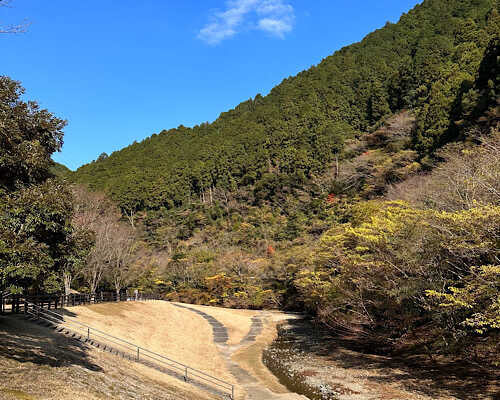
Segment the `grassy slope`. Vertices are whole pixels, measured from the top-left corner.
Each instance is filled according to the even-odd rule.
[[[0,317],[0,399],[10,400],[51,399],[166,399],[187,400],[206,399],[206,396],[194,393],[188,388],[178,388],[165,381],[160,374],[155,375],[146,368],[140,369],[136,364],[118,358],[110,354],[102,352],[47,329],[19,319],[8,317]]]
[[[129,304],[131,303],[104,304],[71,308],[77,320],[98,329],[185,364],[219,378],[231,381],[232,375],[226,370],[224,361],[219,354],[215,344],[211,343],[212,330],[199,315],[186,312],[166,302],[149,302]],[[186,342],[186,333],[189,333],[189,343]],[[167,378],[174,383],[178,381]]]

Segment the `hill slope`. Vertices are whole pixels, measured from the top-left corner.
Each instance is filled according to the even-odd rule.
[[[92,189],[107,190],[126,212],[132,214],[138,210],[170,208],[188,203],[200,196],[202,200],[211,196],[214,188],[229,191],[248,186],[255,188],[284,186],[300,187],[309,179],[324,172],[337,156],[342,157],[343,142],[378,126],[389,115],[406,107],[416,111],[417,121],[411,144],[421,159],[443,144],[460,136],[460,129],[452,122],[460,119],[471,99],[465,96],[476,80],[485,49],[498,32],[498,0],[425,0],[394,24],[389,24],[369,35],[361,42],[342,49],[312,68],[282,82],[265,97],[259,95],[221,115],[214,123],[189,128],[181,127],[158,134],[78,169],[74,176],[76,182],[89,184]]]
[[[210,397],[191,393],[188,389],[181,389],[165,381],[161,377],[143,369],[138,369],[134,363],[120,359],[116,356],[95,349],[65,336],[23,320],[11,317],[0,317],[0,366],[2,370],[0,384],[0,399],[10,400],[53,399],[124,399],[174,399],[179,400],[206,399]]]

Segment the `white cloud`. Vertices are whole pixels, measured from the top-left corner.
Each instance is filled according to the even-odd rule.
[[[259,21],[258,26],[260,30],[266,31],[279,37],[284,39],[284,35],[292,30],[292,24],[286,20],[282,20],[269,18],[264,18]]]
[[[292,30],[295,18],[293,7],[284,0],[228,0],[226,3],[227,10],[223,11],[218,11],[213,14],[209,23],[200,30],[198,38],[212,45],[216,45],[224,40],[232,37],[243,30],[250,29],[257,29],[263,31],[280,38],[284,38],[285,34]]]

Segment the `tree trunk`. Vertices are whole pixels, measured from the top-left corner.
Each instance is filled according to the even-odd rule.
[[[128,212],[130,213],[126,212],[126,214],[127,218],[132,228],[135,228],[134,218],[135,214],[133,211]]]
[[[63,279],[65,291],[65,295],[67,296],[70,294],[72,278],[71,273],[67,272],[63,272]]]
[[[335,180],[337,180],[339,176],[339,169],[338,154],[335,154],[335,163],[336,167],[335,176]]]

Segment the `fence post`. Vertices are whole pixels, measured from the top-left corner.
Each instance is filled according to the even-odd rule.
[[[188,379],[188,367],[185,367],[185,374],[184,379],[187,383]]]
[[[234,385],[230,386],[232,387],[232,390],[231,399],[234,400]]]
[[[90,327],[88,327],[88,331],[87,340],[90,340]]]
[[[138,346],[137,351],[137,361],[139,361],[140,353],[140,349]]]
[[[24,301],[24,314],[26,315],[28,311],[27,312],[28,308],[28,303],[26,299]]]

